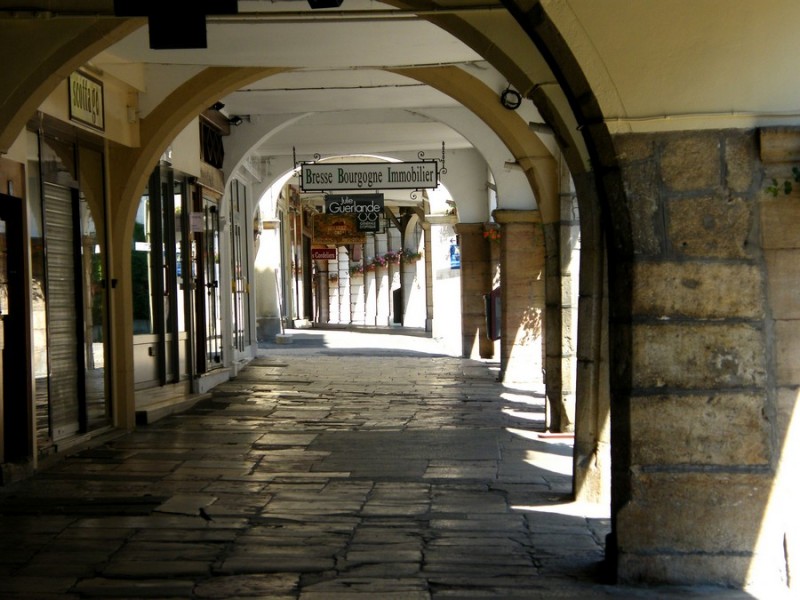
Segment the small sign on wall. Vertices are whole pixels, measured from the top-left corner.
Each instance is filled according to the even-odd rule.
[[[69,94],[69,119],[102,131],[104,130],[104,105],[103,82],[80,72],[75,72],[70,75],[68,80]]]
[[[364,243],[366,237],[364,233],[358,231],[356,220],[354,215],[346,215],[314,214],[314,233],[313,240],[315,244],[327,244],[336,245],[359,244]]]
[[[311,248],[311,258],[314,260],[337,260],[337,248]]]
[[[205,230],[204,214],[201,212],[191,212],[189,216],[190,216],[190,231],[197,233],[203,233]]]

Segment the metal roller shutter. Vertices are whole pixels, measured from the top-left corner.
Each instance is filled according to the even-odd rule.
[[[77,335],[75,251],[72,190],[51,184],[45,184],[44,203],[48,328],[49,382],[51,421],[53,439],[57,440],[75,434],[79,429],[79,356],[80,348]]]

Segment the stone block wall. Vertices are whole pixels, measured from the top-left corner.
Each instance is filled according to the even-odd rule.
[[[623,582],[709,583],[740,587],[765,581],[786,583],[788,566],[784,543],[792,527],[777,515],[781,483],[776,475],[784,447],[782,430],[793,400],[780,401],[775,382],[796,387],[795,360],[781,361],[784,344],[790,357],[800,356],[800,328],[793,330],[800,305],[797,261],[780,257],[782,250],[763,244],[768,211],[756,131],[710,132],[622,135],[614,139],[624,187],[623,196],[631,220],[630,321],[612,323],[612,345],[625,341],[630,364],[629,379],[612,378],[612,419],[616,419],[614,502],[618,576]],[[791,226],[790,216],[773,217],[781,230]],[[608,299],[613,306],[615,290],[611,288]]]

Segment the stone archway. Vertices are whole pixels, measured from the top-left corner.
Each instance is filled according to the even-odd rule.
[[[696,114],[683,130],[623,134],[612,128],[613,92],[601,99],[594,95],[616,89],[614,80],[593,59],[589,33],[569,28],[578,20],[565,4],[538,2],[525,7],[510,0],[506,4],[546,58],[567,97],[591,158],[592,170],[578,180],[582,230],[591,246],[583,259],[592,263],[587,311],[595,311],[591,329],[580,331],[596,341],[589,350],[603,349],[604,322],[608,322],[608,371],[602,354],[591,353],[585,381],[600,391],[607,372],[611,400],[605,414],[612,444],[612,532],[606,553],[620,582],[699,583],[738,587],[766,587],[777,595],[795,586],[790,579],[798,528],[787,481],[778,466],[797,457],[782,454],[797,448],[786,432],[796,406],[796,380],[779,367],[791,354],[781,333],[781,316],[772,316],[777,258],[769,236],[753,237],[761,209],[774,210],[764,199],[763,173],[772,145],[765,131],[721,129],[710,113]],[[593,461],[592,446],[578,436],[575,460]],[[713,54],[715,40],[705,47],[716,60],[713,67],[728,68],[733,59]],[[754,114],[763,116],[762,98],[748,98]],[[667,116],[681,104],[658,103]],[[776,307],[784,313],[796,310],[796,303]],[[619,121],[630,127],[636,119],[620,116]],[[597,89],[604,72],[609,78],[604,89]],[[732,421],[737,441],[729,448]],[[712,84],[697,93],[707,99]],[[768,15],[776,20],[784,5]]]
[[[124,298],[129,297],[128,282],[129,266],[124,248],[138,196],[150,167],[160,155],[165,141],[171,139],[188,121],[187,115],[196,113],[226,90],[258,77],[257,70],[237,69],[209,69],[183,86],[145,119],[142,124],[143,148],[136,150],[115,149],[112,154],[115,167],[110,184],[115,193],[111,203],[119,209],[121,218],[113,220],[114,225],[113,238],[116,250],[113,256],[113,277],[122,282],[115,295],[120,298],[115,321],[120,329],[116,340],[127,340],[129,331],[125,318],[128,311]],[[486,108],[496,103],[496,96],[483,93],[471,93],[477,90],[470,85],[460,91],[472,102],[474,108],[493,122],[493,127],[513,149],[513,156],[523,168],[541,201],[546,219],[556,218],[557,192],[552,176],[555,169],[549,163],[552,159],[535,144],[535,136],[526,130],[524,123],[511,123],[507,114]],[[128,398],[132,387],[132,370],[129,352],[120,341],[120,347],[115,350],[120,365],[120,376],[116,378],[116,398]],[[432,75],[433,70],[414,69],[415,74],[424,80],[433,76],[436,83],[455,92],[459,90],[462,76],[455,68],[445,67]],[[133,406],[129,403],[117,410],[122,426],[131,426]],[[401,74],[409,74],[412,70],[402,69]]]

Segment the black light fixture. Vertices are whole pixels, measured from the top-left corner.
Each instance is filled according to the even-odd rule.
[[[218,101],[209,107],[212,110],[218,111],[222,110],[225,106],[225,104],[220,101]]]
[[[219,15],[227,15],[238,14],[238,0],[196,0],[180,7],[180,27],[175,25],[176,15],[173,8],[159,0],[114,0],[114,15],[120,17],[148,17],[150,49],[188,49],[207,48],[206,25],[206,16],[210,14]]]
[[[514,90],[512,90],[509,85],[502,93],[500,99],[502,104],[506,109],[511,110],[515,110],[520,107],[522,100],[521,94]]]
[[[311,9],[316,9],[335,8],[341,6],[343,0],[308,0],[308,3]]]
[[[228,120],[230,124],[237,127],[243,123],[243,119],[241,116],[233,115]]]

